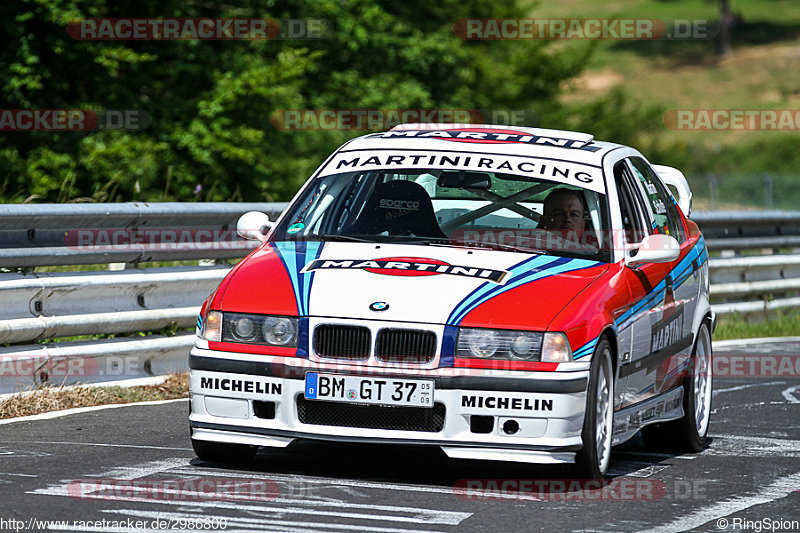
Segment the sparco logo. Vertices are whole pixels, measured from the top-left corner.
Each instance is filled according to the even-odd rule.
[[[392,209],[419,210],[419,202],[417,201],[396,200],[388,199],[381,199],[379,204],[381,208]]]
[[[507,275],[508,271],[476,267],[453,265],[437,259],[409,257],[390,257],[370,260],[358,259],[317,259],[306,265],[303,271],[309,271],[325,269],[359,269],[378,274],[397,276],[427,276],[443,274],[476,278],[503,284]]]

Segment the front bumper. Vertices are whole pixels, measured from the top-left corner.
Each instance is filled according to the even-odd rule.
[[[427,445],[441,447],[449,457],[543,463],[571,462],[582,444],[581,435],[589,370],[570,372],[535,372],[454,368],[426,369],[381,368],[339,363],[317,363],[298,358],[223,352],[194,347],[190,355],[191,425],[192,439],[280,447],[287,446],[296,438],[336,441]],[[304,375],[309,371],[370,376],[432,379],[435,383],[434,403],[441,404],[436,410],[443,415],[443,423],[433,429],[380,429],[365,427],[357,417],[347,419],[349,404],[304,400]],[[328,404],[327,412],[337,412],[336,425],[301,417],[309,403]],[[518,431],[511,435],[502,429],[509,419],[517,423]],[[473,417],[483,417],[481,426],[473,423]]]

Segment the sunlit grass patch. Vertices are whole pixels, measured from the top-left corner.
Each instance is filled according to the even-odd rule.
[[[0,401],[0,419],[19,417],[73,408],[112,404],[119,404],[177,399],[189,397],[189,372],[170,374],[162,384],[127,387],[115,386],[88,386],[44,387],[16,394]]]

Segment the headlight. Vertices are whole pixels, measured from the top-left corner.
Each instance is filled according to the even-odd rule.
[[[549,332],[544,334],[544,338],[541,359],[542,362],[569,362],[573,360],[573,356],[569,342],[565,334],[560,332]]]
[[[262,332],[264,337],[269,344],[284,346],[289,344],[295,341],[297,332],[296,319],[293,323],[292,319],[281,317],[269,317],[264,320],[262,327]]]
[[[215,311],[209,311],[206,316],[203,322],[202,331],[201,335],[203,339],[211,341],[221,341],[222,321],[222,313]]]
[[[298,331],[298,318],[269,316],[234,313],[224,313],[222,323],[222,341],[229,342],[268,345],[287,347],[297,347]]]
[[[233,333],[238,339],[245,340],[250,340],[254,337],[255,329],[253,321],[249,318],[245,317],[239,317],[231,321],[233,322]]]
[[[480,328],[460,328],[456,348],[456,356],[464,358],[487,358],[538,361],[541,351],[543,335],[541,332],[486,329]]]
[[[482,358],[490,357],[496,353],[498,348],[498,336],[493,330],[487,330],[475,329],[468,332],[465,336],[466,346],[472,356]]]

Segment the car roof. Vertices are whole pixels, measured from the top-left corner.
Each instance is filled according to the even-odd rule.
[[[354,139],[342,146],[340,152],[368,150],[406,150],[459,151],[542,157],[583,163],[598,166],[602,165],[603,156],[614,149],[626,147],[620,144],[595,140],[591,134],[561,130],[502,125],[434,123],[411,123],[397,125],[389,131],[369,134]]]

